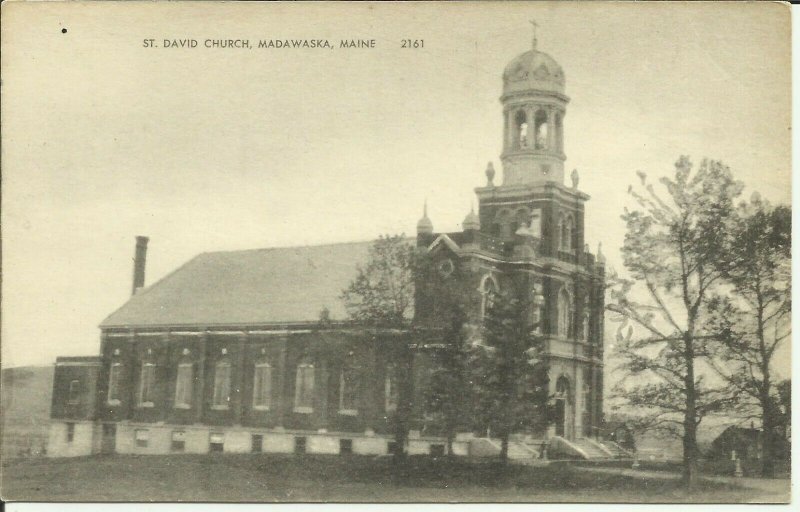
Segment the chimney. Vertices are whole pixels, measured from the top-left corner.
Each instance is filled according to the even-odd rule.
[[[136,243],[134,259],[132,294],[136,294],[138,289],[142,288],[145,283],[145,272],[146,260],[147,246],[149,238],[145,236],[136,236]]]

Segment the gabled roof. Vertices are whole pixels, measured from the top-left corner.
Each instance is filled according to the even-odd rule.
[[[357,265],[367,263],[371,241],[327,245],[202,253],[159,281],[135,294],[120,309],[109,315],[99,327],[196,326],[274,324],[318,321],[322,308],[328,308],[331,320],[345,320],[347,314],[340,295],[356,275]]]

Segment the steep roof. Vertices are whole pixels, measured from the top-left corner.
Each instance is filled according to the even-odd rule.
[[[154,284],[142,290],[100,324],[101,328],[118,327],[242,325],[317,321],[322,309],[328,307],[331,320],[344,320],[347,315],[340,294],[355,276],[357,265],[366,263],[372,242],[353,242],[327,245],[202,253]]]

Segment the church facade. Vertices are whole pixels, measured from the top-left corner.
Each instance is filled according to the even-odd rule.
[[[410,403],[408,454],[443,453],[447,445],[434,421],[426,414],[423,397],[433,363],[426,337],[419,329],[372,329],[350,323],[339,295],[368,257],[370,243],[202,253],[148,288],[143,285],[148,239],[137,236],[132,297],[100,324],[100,354],[95,357],[61,357],[56,361],[48,452],[53,457],[96,453],[247,452],[342,453],[384,454],[393,452],[399,402]],[[530,298],[530,320],[544,339],[554,414],[547,431],[533,433],[538,439],[573,448],[581,455],[580,440],[595,438],[602,423],[604,271],[602,256],[591,254],[584,242],[584,206],[589,197],[578,189],[578,172],[570,174],[571,186],[565,186],[564,120],[568,101],[563,70],[556,61],[536,48],[531,49],[510,62],[503,73],[502,182],[489,163],[484,186],[476,188],[478,212],[470,211],[458,232],[436,233],[426,211],[410,243],[432,260],[442,276],[464,279],[470,292],[469,324],[480,327],[491,294],[513,287]],[[474,455],[493,443],[465,432],[452,445],[455,454]],[[411,375],[404,375],[398,360],[412,347]],[[424,315],[429,298],[417,293],[417,317]]]

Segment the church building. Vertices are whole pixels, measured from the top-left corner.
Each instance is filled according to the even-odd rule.
[[[319,246],[202,253],[152,285],[144,286],[148,238],[136,237],[132,297],[100,324],[100,354],[95,357],[58,357],[55,370],[48,450],[50,457],[108,453],[158,454],[180,452],[392,453],[401,391],[410,393],[408,454],[442,454],[447,442],[421,403],[432,365],[430,352],[414,325],[427,310],[425,293],[417,293],[416,315],[405,329],[370,329],[350,322],[340,295],[368,259],[371,243],[348,243]],[[433,260],[441,276],[463,279],[470,293],[469,324],[480,327],[490,296],[513,285],[524,288],[532,306],[528,314],[544,340],[554,414],[546,431],[533,433],[537,441],[584,458],[612,455],[596,440],[603,418],[603,346],[604,262],[601,254],[592,255],[584,242],[584,206],[589,197],[579,190],[578,171],[572,171],[565,186],[564,123],[568,101],[563,70],[553,58],[537,49],[535,37],[532,48],[511,61],[502,75],[502,180],[489,162],[484,185],[475,189],[479,209],[468,213],[459,232],[437,233],[425,212],[410,243]],[[452,446],[454,454],[475,456],[492,450],[496,442],[464,431]],[[413,347],[412,376],[404,380],[397,361],[407,347]],[[541,456],[537,445],[516,450],[530,456]]]

